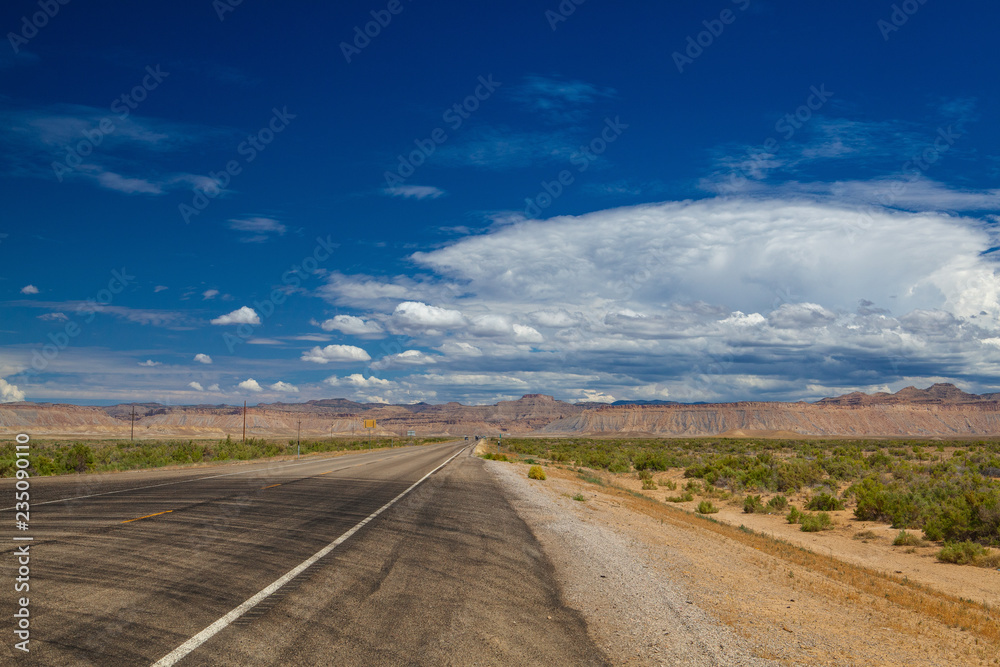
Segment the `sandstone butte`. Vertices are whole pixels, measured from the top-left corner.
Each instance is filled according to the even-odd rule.
[[[815,436],[838,437],[967,437],[1000,435],[1000,394],[971,395],[950,384],[936,384],[924,390],[908,387],[893,394],[857,392],[812,403],[748,402],[705,404],[660,403],[654,404],[623,404],[567,403],[542,394],[528,394],[517,400],[482,406],[468,406],[457,403],[396,405],[353,402],[345,399],[328,399],[297,403],[258,404],[247,409],[247,437],[294,438],[301,420],[302,437],[365,435],[361,420],[377,419],[376,436],[404,436],[411,429],[419,436],[446,435],[578,435],[782,437]],[[9,437],[24,432],[34,436],[116,438],[129,437],[132,403],[105,407],[23,402],[0,405],[0,432]],[[169,406],[153,403],[136,404],[135,434],[137,438],[207,438],[242,437],[243,407],[223,405]]]

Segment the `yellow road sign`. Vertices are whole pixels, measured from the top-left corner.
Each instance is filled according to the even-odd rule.
[[[368,428],[372,429],[376,428],[376,420],[374,419],[368,419],[364,420],[364,428]]]

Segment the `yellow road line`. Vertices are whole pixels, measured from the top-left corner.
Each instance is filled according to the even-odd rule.
[[[275,487],[281,485],[281,483],[277,483],[279,484],[275,484],[268,486],[262,487],[261,491],[262,490]]]
[[[329,474],[335,471],[330,470],[332,471],[327,471],[323,473],[320,473],[320,475],[324,475]]]
[[[172,512],[174,510],[168,510],[166,511],[160,512],[140,517],[123,521],[120,523],[127,523],[160,515]]]

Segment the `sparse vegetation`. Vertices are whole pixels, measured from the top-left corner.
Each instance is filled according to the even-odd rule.
[[[852,539],[859,540],[865,543],[878,539],[878,534],[871,530],[864,530],[866,531],[861,531],[855,534]]]
[[[542,467],[538,465],[534,465],[529,467],[528,474],[529,479],[541,480],[545,480],[547,478],[545,473]]]
[[[892,542],[894,546],[906,546],[910,547],[923,546],[927,543],[918,536],[901,529]]]
[[[706,514],[717,513],[719,510],[710,501],[704,500],[698,503],[696,511],[700,514]]]
[[[587,501],[586,500],[586,499],[582,494],[578,493],[571,497],[574,501],[583,502]]]
[[[968,564],[994,568],[1000,566],[1000,552],[988,549],[975,542],[969,541],[962,542],[946,542],[944,546],[936,555],[939,561],[963,565]]]
[[[504,443],[515,453],[571,463],[581,467],[614,472],[682,470],[688,480],[682,492],[667,497],[668,502],[688,502],[696,496],[726,499],[736,495],[743,504],[747,495],[813,493],[804,508],[811,511],[830,512],[850,508],[857,519],[890,523],[896,529],[922,530],[926,540],[958,542],[970,540],[986,546],[1000,546],[1000,440],[974,440],[945,444],[914,440],[776,440],[713,438],[669,439],[512,438]],[[767,504],[764,511],[783,512],[787,506]],[[677,490],[668,483],[662,484],[672,491]]]
[[[505,454],[501,453],[487,453],[480,456],[484,459],[506,462],[509,462],[510,460]]]
[[[743,510],[744,513],[763,513],[766,511],[764,502],[762,500],[760,495],[751,495],[753,496],[748,496],[744,499]]]
[[[788,508],[789,504],[787,498],[782,495],[778,495],[769,499],[769,500],[766,506],[769,513],[782,513]]]
[[[801,524],[800,530],[804,532],[818,532],[822,530],[826,530],[832,528],[832,520],[828,513],[824,512],[819,512],[814,514],[804,513],[801,515],[799,523]]]
[[[132,442],[124,440],[75,440],[65,441],[32,439],[30,473],[35,476],[93,472],[122,471],[211,462],[248,460],[296,454],[296,443],[284,444],[279,441],[250,438],[245,442],[228,437],[220,441],[173,440],[143,440]],[[308,440],[301,441],[301,453],[363,450],[440,442],[446,438],[384,438],[371,442],[366,439],[337,438],[314,441]],[[14,441],[0,442],[0,478],[13,476],[15,469]]]
[[[817,511],[832,511],[843,510],[845,507],[845,503],[828,493],[824,492],[810,498],[806,505],[806,509]]]

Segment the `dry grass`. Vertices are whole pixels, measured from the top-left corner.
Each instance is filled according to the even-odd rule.
[[[915,612],[952,628],[959,628],[996,647],[1000,647],[1000,620],[995,610],[985,604],[973,602],[926,587],[906,579],[835,559],[747,529],[742,529],[660,503],[637,493],[612,485],[602,487],[602,493],[614,496],[630,509],[676,525],[694,527],[714,533],[791,564],[800,566],[827,579],[832,586],[827,586],[827,593],[857,604],[859,592]]]

